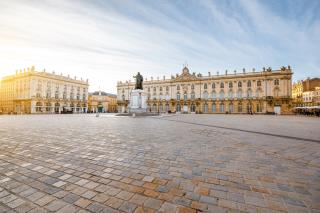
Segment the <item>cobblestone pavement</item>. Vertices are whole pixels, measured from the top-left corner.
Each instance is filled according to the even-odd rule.
[[[320,212],[320,166],[319,119],[313,118],[282,116],[277,117],[265,116],[207,115],[182,115],[163,117],[126,117],[83,115],[34,115],[32,116],[0,116],[0,212],[118,212],[278,212]],[[225,128],[244,129],[253,128],[258,134]],[[271,136],[263,133],[275,133],[285,137]],[[285,138],[292,135],[303,139]]]

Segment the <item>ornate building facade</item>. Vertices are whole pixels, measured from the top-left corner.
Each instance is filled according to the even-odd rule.
[[[101,112],[103,113],[108,112],[112,112],[112,113],[116,112],[117,106],[117,96],[113,94],[108,93],[101,91],[96,91],[92,93],[89,93],[88,106],[88,111],[92,113]]]
[[[319,105],[319,103],[316,98],[313,97],[317,95],[316,89],[317,91],[317,87],[320,87],[320,78],[306,78],[308,79],[298,81],[292,85],[292,90],[293,106],[296,107],[311,106],[315,106]]]
[[[153,80],[154,79],[144,81],[143,85],[143,89],[148,92],[148,112],[154,112],[203,113],[289,113],[291,107],[292,71],[289,65],[288,67],[282,67],[278,70],[273,70],[270,68],[257,72],[253,70],[247,73],[244,68],[241,73],[234,72],[230,73],[211,75],[209,72],[207,76],[200,74],[190,73],[188,68],[184,67],[180,75],[173,76],[169,79]],[[118,112],[128,112],[130,93],[134,86],[134,82],[129,81],[125,82],[118,82],[117,87]]]
[[[77,80],[76,77],[72,78],[52,73],[45,72],[45,70],[40,72],[36,71],[34,67],[32,67],[25,70],[16,71],[16,74],[4,77],[1,82],[0,93],[0,112],[5,113],[52,113],[75,112],[79,113],[87,111],[88,99],[88,80]]]

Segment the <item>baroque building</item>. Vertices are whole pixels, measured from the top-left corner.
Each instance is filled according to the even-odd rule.
[[[92,93],[89,93],[88,106],[88,112],[94,113],[99,112],[105,113],[106,112],[112,112],[112,113],[116,112],[117,106],[117,95],[112,94],[101,91],[96,91]]]
[[[16,74],[8,76],[2,78],[0,89],[0,112],[5,113],[54,113],[75,112],[79,113],[87,111],[88,97],[88,80],[77,80],[76,77],[72,78],[61,75],[56,75],[54,72],[50,73],[43,71],[35,71],[34,66],[25,70],[16,71]]]
[[[286,67],[282,67],[278,70],[273,70],[269,68],[258,72],[254,70],[247,72],[244,68],[241,73],[233,72],[229,74],[227,70],[224,74],[211,75],[209,72],[207,76],[200,74],[191,73],[187,67],[184,67],[181,74],[177,74],[169,79],[164,78],[155,80],[153,79],[144,81],[143,85],[143,89],[148,92],[148,111],[161,113],[165,112],[188,113],[289,113],[291,106],[292,72],[290,66]],[[118,112],[128,112],[129,103],[131,90],[134,89],[134,82],[129,81],[123,82],[119,81],[117,85],[117,90]]]
[[[316,98],[317,94],[317,87],[320,87],[320,78],[306,78],[308,79],[298,81],[292,85],[292,90],[293,106],[295,107],[314,106],[319,105],[319,103]]]

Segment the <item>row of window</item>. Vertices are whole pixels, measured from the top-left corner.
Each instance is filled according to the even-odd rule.
[[[274,81],[274,85],[277,86],[279,85],[279,79],[275,79]],[[252,85],[251,80],[247,81],[247,87],[249,87],[249,89]],[[228,85],[229,88],[233,88],[233,82],[229,82]],[[259,79],[256,84],[258,86],[256,87],[261,87],[261,82]],[[238,88],[242,88],[242,83],[240,80],[238,83]],[[208,89],[208,84],[206,83],[204,83],[203,87],[204,89]],[[222,81],[220,84],[220,88],[224,88],[225,86],[225,85]],[[214,83],[212,83],[212,89],[214,89],[216,88],[216,84]],[[178,90],[180,90],[180,85],[177,85],[176,88]],[[169,91],[169,86],[166,86],[165,89],[167,91]],[[159,87],[159,91],[163,91],[163,87]],[[193,90],[194,90],[194,86],[192,83],[191,88]],[[153,87],[153,91],[156,92],[156,87]],[[150,87],[147,88],[148,92],[150,92]],[[122,93],[124,93],[124,89],[123,88]]]
[[[225,104],[223,103],[218,104],[220,105],[212,104],[211,107],[211,111],[212,113],[219,112],[225,112],[225,110],[228,110],[227,111],[231,113],[234,112],[234,106],[232,103],[228,104],[228,108],[227,109],[225,109]],[[159,109],[158,106],[154,104],[155,105],[149,106],[150,110],[155,112],[159,110],[160,112],[169,111],[170,107],[169,108],[169,104],[163,105],[159,105]],[[245,107],[243,104],[239,103],[237,106],[237,112],[247,112],[249,113],[253,111],[253,106],[250,104],[249,104]],[[176,107],[176,111],[179,112],[184,111],[188,111],[188,107],[187,105],[183,105],[177,104]],[[261,112],[263,111],[263,107],[262,103],[258,103],[256,106],[255,112]],[[209,112],[209,106],[208,104],[204,104],[202,110],[202,112],[207,113]],[[190,109],[191,112],[195,112],[196,110],[196,106],[195,104],[191,104]],[[246,108],[246,111],[242,111],[245,109]]]

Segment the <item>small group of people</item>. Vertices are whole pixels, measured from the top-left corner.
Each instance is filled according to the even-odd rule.
[[[311,106],[309,107],[295,107],[293,110],[294,113],[297,114],[305,115],[310,116],[320,116],[320,106]]]

